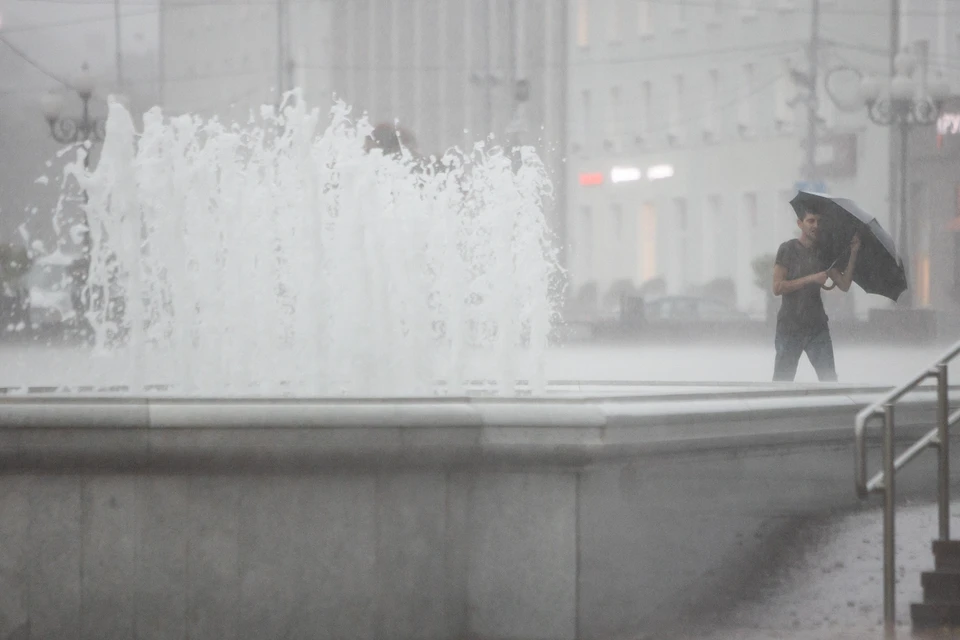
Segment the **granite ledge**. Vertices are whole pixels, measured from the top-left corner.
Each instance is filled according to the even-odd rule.
[[[656,398],[648,401],[599,399],[572,402],[456,399],[361,402],[328,400],[314,401],[147,398],[9,398],[0,400],[0,468],[8,469],[167,469],[172,471],[257,469],[265,471],[313,471],[362,466],[438,466],[461,467],[465,465],[580,466],[599,461],[655,453],[740,449],[753,446],[839,445],[852,442],[854,415],[875,396],[853,388],[845,395],[832,392],[819,398],[810,395],[743,399],[735,396],[702,400]],[[930,426],[935,394],[925,391],[908,396],[898,414],[898,436],[911,437]]]

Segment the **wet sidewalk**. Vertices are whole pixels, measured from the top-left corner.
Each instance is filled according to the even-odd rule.
[[[943,632],[912,634],[910,619],[910,604],[922,601],[921,573],[933,569],[931,542],[937,535],[937,511],[935,503],[905,505],[897,509],[897,587],[896,592],[897,626],[893,636],[885,635],[883,627],[882,570],[882,509],[876,508],[836,518],[812,534],[806,548],[795,554],[795,559],[785,566],[771,570],[757,581],[754,597],[724,614],[715,623],[677,637],[692,640],[857,640],[891,637],[901,640],[916,638],[960,638],[960,631],[953,634]],[[960,502],[954,502],[951,511],[951,530],[955,539],[960,533]]]

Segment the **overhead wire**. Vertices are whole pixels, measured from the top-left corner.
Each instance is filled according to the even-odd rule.
[[[602,138],[604,134],[619,136],[630,134],[652,141],[668,134],[677,129],[683,129],[699,123],[706,123],[711,119],[726,113],[731,109],[740,107],[747,101],[766,91],[786,77],[784,73],[776,73],[750,87],[738,86],[731,98],[721,101],[710,109],[670,122],[670,116],[665,113],[670,109],[657,108],[658,115],[647,119],[653,126],[644,127],[640,118],[621,118],[614,127],[606,127],[597,132],[590,133],[590,137],[595,137],[598,132]],[[573,131],[574,136],[584,134],[582,127]],[[689,143],[683,146],[690,147]]]
[[[592,59],[573,63],[574,66],[587,65],[620,64],[677,59],[753,51],[761,51],[782,50],[783,54],[795,49],[796,43],[782,42],[773,43],[653,55]],[[71,86],[70,82],[47,69],[6,38],[0,37],[1,41],[19,56],[40,72],[67,87]],[[187,82],[211,78],[236,77],[261,74],[265,71],[252,71],[247,72],[194,75],[177,78],[167,78],[164,82]],[[782,78],[782,73],[768,80],[759,84],[752,93],[738,97],[731,102],[717,107],[718,112],[724,111],[741,102],[743,98],[760,92]],[[401,69],[449,71],[452,67],[437,65],[397,65],[389,66],[377,65],[376,69],[395,70]],[[307,69],[370,69],[369,65],[308,65],[300,65]],[[704,119],[704,115],[665,125],[664,133],[674,126]],[[195,3],[173,3],[177,5],[225,5],[228,3],[214,2]],[[129,81],[133,83],[143,83],[158,82],[156,78]],[[234,100],[240,99],[257,90],[252,89]],[[544,68],[563,65],[540,65]],[[80,4],[98,4],[93,2],[80,2]],[[245,0],[241,0],[238,4],[246,4]],[[250,4],[266,4],[256,2]]]
[[[4,34],[20,33],[74,26],[83,24],[101,22],[112,22],[117,18],[113,14],[100,16],[79,18],[54,22],[44,22],[30,23],[18,26],[3,26],[0,31]],[[136,12],[121,14],[121,19],[134,18],[159,15],[159,9],[153,9],[148,11]]]
[[[811,9],[803,2],[794,2],[788,5],[783,4],[783,0],[770,0],[765,3],[755,2],[751,7],[723,0],[646,0],[654,4],[677,7],[709,9],[722,14],[728,12],[746,16],[758,13],[810,13]],[[181,0],[168,2],[164,9],[177,9],[197,7],[276,6],[276,0]],[[845,8],[841,6],[822,6],[820,10],[821,14],[864,16],[872,15],[881,16],[888,16],[890,12],[885,9],[871,10],[859,8]],[[113,4],[115,0],[20,0],[40,4],[69,4],[75,6],[93,6]],[[941,13],[935,10],[908,10],[900,12],[902,16],[913,17],[939,17]],[[127,0],[123,3],[129,6],[156,6],[158,0]],[[957,11],[947,11],[948,15],[960,15],[960,2],[956,0],[948,0],[949,4],[957,7]],[[318,0],[283,0],[288,4],[315,4]],[[443,3],[453,0],[418,0],[422,2]],[[411,3],[415,0],[404,0]]]
[[[64,86],[72,88],[72,83],[65,78],[51,71],[30,56],[20,48],[12,43],[0,32],[0,42],[4,45],[16,55],[32,67],[44,75],[54,80]]]
[[[758,52],[776,53],[780,49],[795,51],[801,41],[782,41],[751,45],[649,55],[624,56],[593,58],[587,60],[535,65],[535,69],[557,69],[574,67],[627,64],[633,64],[643,62],[657,62],[735,53]],[[440,71],[460,70],[467,71],[473,70],[474,66],[464,65],[434,64],[427,65],[413,64],[391,65],[352,65],[334,62],[329,64],[299,64],[298,67],[316,70],[417,70]],[[494,72],[510,70],[507,66],[491,68]]]
[[[742,17],[748,17],[752,14],[765,13],[775,13],[787,15],[792,13],[807,14],[811,13],[808,2],[799,2],[795,0],[789,4],[782,4],[782,0],[772,0],[768,3],[761,4],[756,2],[749,6],[738,3],[734,4],[721,0],[714,1],[680,0],[646,0],[654,4],[678,7],[711,9],[716,14],[733,13],[738,14]],[[873,16],[884,17],[891,15],[887,8],[873,10],[825,5],[821,3],[820,11],[821,15]],[[936,10],[930,11],[907,10],[901,12],[900,16],[911,17],[938,17],[942,14]],[[960,15],[960,2],[953,0],[954,5],[959,10],[944,12],[948,15]]]

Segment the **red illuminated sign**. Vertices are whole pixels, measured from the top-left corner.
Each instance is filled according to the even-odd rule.
[[[595,186],[603,184],[604,178],[603,173],[581,173],[579,176],[579,184],[582,186]]]

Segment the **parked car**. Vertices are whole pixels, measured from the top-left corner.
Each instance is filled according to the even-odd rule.
[[[749,320],[749,316],[733,307],[716,300],[691,296],[665,296],[644,302],[644,315],[647,323],[685,324],[690,323],[717,323],[744,322]]]
[[[22,333],[29,325],[29,296],[27,290],[18,281],[4,280],[0,282],[0,334],[11,333]]]
[[[22,335],[29,325],[29,296],[26,277],[31,267],[31,261],[26,248],[20,245],[4,244],[0,246],[0,335],[5,337],[14,334]]]
[[[680,296],[659,296],[653,297],[625,296],[621,299],[619,309],[619,321],[621,326],[635,328],[648,327],[682,328],[694,325],[723,325],[749,321],[748,315],[727,304],[712,299],[693,296]]]
[[[76,301],[76,285],[73,276],[78,257],[57,251],[36,259],[31,270],[26,276],[29,295],[29,316],[31,326],[35,329],[42,330],[61,326],[76,319],[77,314]]]

